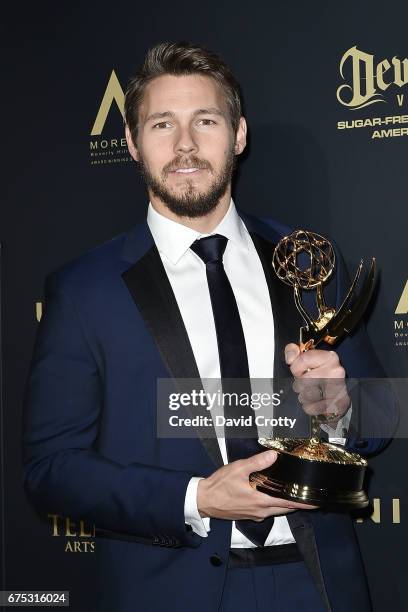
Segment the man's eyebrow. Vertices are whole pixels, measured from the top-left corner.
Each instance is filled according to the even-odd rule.
[[[210,107],[208,108],[198,109],[192,114],[195,116],[201,114],[209,114],[216,115],[224,117],[225,113],[220,110],[219,108],[215,107]]]
[[[158,112],[150,114],[145,120],[145,122],[147,122],[151,120],[161,119],[166,117],[170,117],[172,118],[175,116],[173,112],[169,111],[165,111],[161,112]]]
[[[193,117],[202,114],[208,114],[220,116],[225,117],[225,113],[220,110],[219,108],[215,107],[211,107],[207,108],[198,109],[193,112]],[[145,120],[146,124],[149,121],[166,118],[175,118],[175,113],[171,111],[164,111],[162,112],[158,112],[150,114]]]

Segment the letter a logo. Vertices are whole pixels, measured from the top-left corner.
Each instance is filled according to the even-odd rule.
[[[108,114],[114,100],[115,101],[123,118],[124,114],[124,93],[119,82],[114,70],[113,69],[106,89],[94,124],[91,133],[92,136],[96,136],[101,134],[105,124]]]
[[[399,301],[395,311],[395,314],[408,314],[408,280],[407,280]]]

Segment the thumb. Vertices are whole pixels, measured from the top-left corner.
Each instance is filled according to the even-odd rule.
[[[300,350],[298,345],[293,343],[289,343],[289,344],[285,346],[285,360],[288,365],[290,365],[293,363],[300,353]]]
[[[249,474],[255,471],[261,470],[266,468],[272,465],[276,461],[277,457],[277,452],[273,450],[267,450],[267,451],[259,453],[245,460],[247,469]]]

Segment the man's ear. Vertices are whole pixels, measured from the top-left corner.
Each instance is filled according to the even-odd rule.
[[[235,148],[234,150],[236,155],[241,154],[245,148],[247,140],[246,138],[247,134],[247,126],[246,121],[244,117],[240,117],[239,124],[236,135],[235,144]]]
[[[133,142],[133,141],[130,130],[127,124],[125,126],[125,132],[128,149],[131,156],[136,162],[139,161],[139,154],[137,149]]]

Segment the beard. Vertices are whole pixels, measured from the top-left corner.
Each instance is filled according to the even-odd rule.
[[[210,163],[193,155],[186,157],[178,157],[164,166],[160,178],[153,176],[139,151],[139,160],[141,173],[148,189],[167,206],[169,210],[178,216],[183,216],[193,218],[201,217],[206,215],[216,208],[220,200],[224,196],[232,178],[236,162],[236,158],[233,145],[228,152],[224,165],[215,176],[213,169]],[[200,191],[191,179],[185,179],[184,191],[178,193],[168,187],[166,181],[168,173],[182,167],[193,167],[208,170],[214,177],[208,188],[204,191]]]

